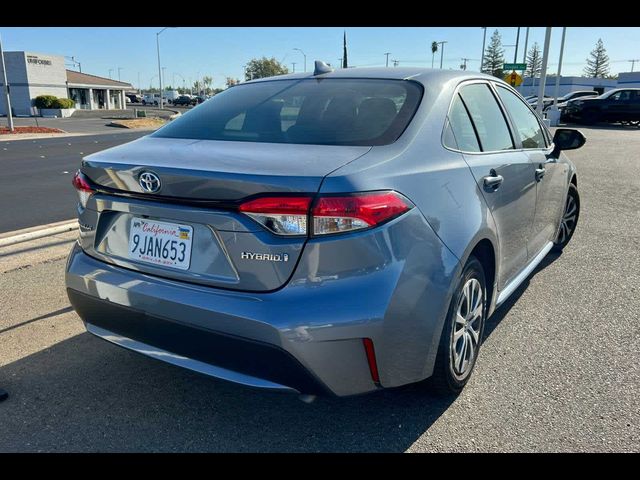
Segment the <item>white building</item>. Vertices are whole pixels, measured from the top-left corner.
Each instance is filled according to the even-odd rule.
[[[17,52],[4,52],[12,108],[14,115],[34,115],[34,102],[36,97],[42,95],[51,95],[61,98],[70,98],[75,100],[77,109],[126,109],[125,91],[133,88],[130,84],[66,69],[63,56],[40,54],[29,52],[15,51]],[[0,115],[7,115],[6,103],[4,97],[0,102]],[[3,76],[0,64],[0,88],[4,88],[2,81]]]
[[[607,91],[624,85],[618,85],[618,81],[614,79],[592,78],[572,76],[561,76],[558,93],[559,97],[574,91],[589,90],[593,90],[601,94]],[[523,83],[516,89],[524,96],[537,95],[538,93],[540,78],[534,78],[528,77],[523,80]],[[548,76],[545,83],[544,94],[548,96],[554,96],[555,92],[556,76],[550,77]]]
[[[618,77],[618,87],[621,88],[625,87],[628,88],[640,88],[640,72],[627,72],[625,73],[620,73]]]

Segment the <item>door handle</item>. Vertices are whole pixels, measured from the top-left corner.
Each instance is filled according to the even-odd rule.
[[[504,179],[502,175],[498,175],[494,169],[492,169],[489,176],[485,176],[483,179],[484,187],[490,191],[496,191],[502,183]]]
[[[537,182],[541,181],[545,174],[546,170],[542,164],[540,164],[538,168],[535,169],[535,176]]]

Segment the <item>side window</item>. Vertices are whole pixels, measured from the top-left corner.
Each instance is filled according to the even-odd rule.
[[[497,151],[513,149],[514,145],[504,116],[498,104],[496,99],[487,84],[479,83],[465,86],[460,89],[460,95],[464,103],[468,110],[478,135],[482,151]]]
[[[454,138],[452,140],[447,132],[445,139],[445,145],[451,148],[457,149],[468,152],[477,152],[481,151],[473,126],[465,108],[458,94],[456,94],[449,113],[449,127]],[[456,143],[451,144],[452,141]]]
[[[545,139],[542,128],[536,116],[517,96],[507,89],[497,85],[497,92],[507,110],[510,114],[515,127],[519,134],[523,148],[537,149],[546,147]]]

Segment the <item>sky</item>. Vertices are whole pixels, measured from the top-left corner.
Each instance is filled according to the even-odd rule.
[[[296,48],[302,49],[307,56],[307,70],[313,70],[313,62],[316,58],[336,66],[342,54],[343,30],[347,33],[349,66],[385,66],[385,52],[389,52],[389,66],[397,59],[400,66],[432,67],[431,45],[432,41],[444,41],[443,69],[459,69],[463,58],[468,58],[467,70],[479,70],[484,30],[480,27],[212,27],[205,28],[179,27],[165,30],[160,36],[161,65],[166,68],[163,83],[178,86],[188,85],[204,75],[212,76],[214,87],[224,87],[226,77],[243,78],[243,64],[256,57],[273,57],[286,64],[290,70],[303,71],[304,57]],[[156,33],[164,27],[154,27],[93,27],[89,28],[67,27],[46,28],[38,27],[0,27],[4,50],[71,56],[82,63],[82,72],[117,79],[145,88],[158,85]],[[587,56],[601,37],[610,59],[611,74],[631,71],[630,59],[640,59],[640,28],[568,27],[567,32],[562,75],[581,75]],[[507,61],[513,61],[516,41],[517,27],[487,27],[487,42],[495,29],[501,34]],[[562,27],[552,29],[548,73],[556,73],[561,40]],[[535,41],[543,48],[545,27],[530,27],[528,49]],[[522,62],[526,28],[521,27],[518,61]],[[440,67],[440,51],[435,56],[435,68]],[[633,71],[640,71],[639,60]]]

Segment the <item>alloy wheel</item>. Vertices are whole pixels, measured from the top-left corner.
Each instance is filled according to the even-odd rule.
[[[464,285],[456,307],[455,320],[451,337],[451,365],[453,373],[458,380],[464,379],[471,372],[478,351],[484,318],[484,311],[483,290],[479,281],[475,278],[471,278]]]
[[[567,201],[556,241],[557,244],[563,244],[567,238],[569,238],[576,225],[577,217],[577,205],[573,196],[569,194]]]

